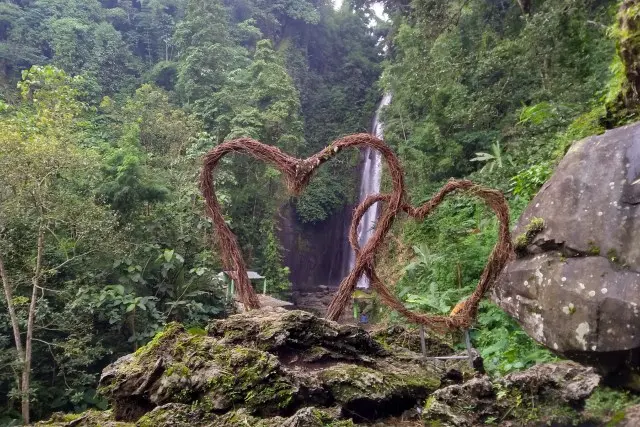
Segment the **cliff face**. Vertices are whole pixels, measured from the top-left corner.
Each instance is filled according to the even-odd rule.
[[[283,262],[290,270],[290,277],[293,287],[293,291],[312,291],[317,290],[319,286],[337,287],[343,278],[348,273],[350,249],[347,239],[353,206],[349,205],[333,215],[324,222],[316,224],[302,224],[297,220],[294,207],[288,204],[281,208],[280,212],[278,237],[283,248]]]

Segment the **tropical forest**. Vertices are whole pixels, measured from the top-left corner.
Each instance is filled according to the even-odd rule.
[[[0,426],[136,427],[512,426],[639,426],[640,417],[640,123],[640,0],[0,0]]]

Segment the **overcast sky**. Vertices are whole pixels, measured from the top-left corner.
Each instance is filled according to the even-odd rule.
[[[379,17],[382,17],[383,16],[383,12],[384,6],[380,3],[376,3],[373,7],[376,13]],[[335,7],[338,8],[341,6],[342,2],[342,0],[333,0]]]

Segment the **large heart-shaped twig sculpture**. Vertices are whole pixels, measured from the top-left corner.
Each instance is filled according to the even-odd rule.
[[[241,153],[269,163],[282,173],[289,191],[297,195],[306,187],[314,171],[346,147],[369,146],[381,153],[386,162],[392,183],[392,193],[371,195],[357,207],[352,220],[349,239],[356,254],[355,266],[341,284],[336,295],[328,308],[327,318],[337,320],[348,303],[359,279],[364,273],[368,276],[373,287],[386,304],[415,322],[439,329],[468,327],[475,317],[480,300],[489,288],[512,254],[508,207],[503,196],[500,192],[479,186],[469,181],[450,181],[429,202],[418,208],[411,207],[406,196],[403,173],[398,158],[383,141],[369,134],[355,134],[337,140],[320,152],[304,160],[292,157],[275,147],[263,144],[250,138],[242,138],[224,143],[214,148],[205,156],[200,182],[208,213],[216,229],[225,269],[235,271],[237,278],[237,291],[241,302],[249,309],[256,309],[260,306],[257,296],[248,279],[246,268],[236,237],[225,222],[214,189],[212,173],[222,157],[230,153]],[[381,281],[375,271],[375,255],[391,227],[396,216],[403,212],[418,220],[424,219],[434,208],[440,204],[446,195],[457,190],[463,190],[483,199],[496,214],[500,223],[499,237],[476,289],[458,313],[452,316],[430,316],[411,312],[395,297]],[[361,249],[357,241],[357,227],[364,213],[376,202],[385,203],[372,236]]]

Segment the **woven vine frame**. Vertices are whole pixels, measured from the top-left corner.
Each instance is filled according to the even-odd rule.
[[[282,152],[279,148],[267,145],[249,138],[240,138],[220,144],[205,155],[200,178],[200,184],[206,205],[206,212],[213,222],[225,269],[235,271],[238,278],[236,289],[239,299],[248,310],[260,308],[259,300],[248,279],[247,270],[237,239],[225,221],[215,191],[213,173],[222,158],[227,154],[240,153],[268,163],[280,171],[290,193],[298,195],[306,188],[315,170],[346,148],[367,146],[378,151],[385,161],[391,179],[392,189],[391,193],[370,195],[354,211],[350,228],[349,241],[356,254],[355,266],[342,281],[327,311],[326,317],[331,320],[337,320],[346,307],[360,277],[366,276],[384,304],[400,313],[411,321],[440,331],[466,328],[470,327],[476,317],[479,304],[513,254],[509,225],[509,209],[503,194],[499,191],[484,187],[467,180],[451,180],[444,186],[427,202],[415,208],[411,205],[406,194],[403,170],[397,157],[383,141],[369,134],[355,134],[338,139],[321,151],[305,159],[299,159]],[[493,211],[499,222],[498,238],[476,288],[455,313],[449,316],[439,316],[417,313],[407,309],[380,279],[376,272],[376,257],[393,223],[400,214],[419,221],[425,219],[450,193],[458,192],[479,198]],[[382,209],[373,234],[363,247],[359,247],[357,236],[357,226],[365,213],[374,203],[381,203]]]

